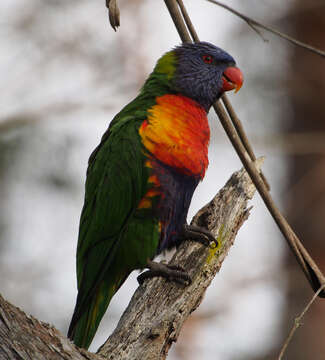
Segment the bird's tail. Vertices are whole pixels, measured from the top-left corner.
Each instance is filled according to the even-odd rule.
[[[77,301],[68,332],[68,337],[79,347],[87,349],[90,345],[101,320],[104,315],[112,297],[124,281],[125,277],[123,281],[113,282],[102,281],[92,295],[89,299],[82,298],[82,292],[79,290]]]

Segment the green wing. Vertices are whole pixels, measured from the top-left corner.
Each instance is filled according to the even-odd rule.
[[[150,168],[145,167],[145,157],[138,130],[143,117],[117,115],[90,158],[87,173],[85,201],[81,216],[77,254],[77,268],[78,294],[76,306],[70,326],[68,335],[79,347],[88,347],[106,310],[111,298],[131,271],[145,266],[148,257],[154,256],[158,245],[159,232],[158,227],[158,220],[147,212],[137,209],[139,202],[149,188],[148,179],[150,175]]]

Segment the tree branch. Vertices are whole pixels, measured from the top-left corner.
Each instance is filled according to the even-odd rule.
[[[33,317],[27,315],[18,308],[5,301],[0,294],[0,360],[11,360],[15,359],[20,360],[29,360],[33,359],[42,360],[64,360],[103,360],[100,356],[88,352],[73,345],[67,338],[51,325],[39,321]]]
[[[264,30],[272,33],[292,43],[293,44],[303,48],[316,54],[322,57],[325,57],[325,52],[319,49],[297,40],[284,33],[281,32],[271,27],[265,25],[243,14],[227,5],[220,2],[216,0],[205,0],[219,6],[227,10],[237,16],[243,20],[259,34],[265,42],[264,38],[257,28],[258,27]]]
[[[186,241],[180,246],[170,262],[184,268],[190,275],[193,281],[190,286],[183,286],[158,278],[147,280],[134,294],[128,307],[121,318],[114,332],[100,349],[98,353],[107,359],[156,359],[165,359],[172,343],[176,341],[186,319],[200,304],[207,288],[220,268],[228,252],[241,225],[248,217],[247,201],[252,198],[255,188],[245,170],[241,170],[233,175],[227,183],[219,192],[212,201],[200,210],[193,219],[192,224],[204,227],[211,231],[221,245],[216,248],[209,248],[194,242]],[[259,168],[263,159],[256,160]]]
[[[116,28],[120,26],[120,11],[116,0],[106,0],[106,6],[108,10],[109,16],[109,21],[115,32],[118,29]]]
[[[191,241],[185,241],[177,250],[170,263],[176,264],[183,267],[190,275],[193,280],[191,286],[184,286],[158,278],[147,280],[135,292],[128,307],[119,322],[116,329],[99,351],[97,355],[76,347],[63,335],[53,327],[25,314],[19,309],[8,303],[0,295],[0,360],[15,359],[88,360],[119,359],[165,359],[172,343],[176,341],[184,322],[188,317],[200,304],[207,288],[220,268],[231,246],[240,227],[249,215],[250,208],[247,209],[247,202],[254,196],[255,188],[246,171],[242,169],[234,174],[209,204],[203,207],[194,217],[192,223],[209,229],[219,242],[219,246],[210,248]],[[256,167],[259,169],[264,159],[256,160]]]
[[[320,292],[325,288],[325,284],[323,284],[313,296],[312,298],[305,307],[299,316],[295,318],[293,327],[292,328],[285,342],[282,347],[279,355],[278,360],[282,360],[285,352],[294,334],[299,327],[302,323],[302,319],[303,317],[317,298]]]

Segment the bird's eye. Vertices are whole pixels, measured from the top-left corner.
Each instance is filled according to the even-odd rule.
[[[213,62],[213,57],[209,55],[203,55],[202,58],[205,63],[210,64]]]

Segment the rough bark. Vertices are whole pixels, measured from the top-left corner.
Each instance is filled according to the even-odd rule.
[[[68,340],[65,336],[52,326],[48,324],[39,321],[35,318],[27,315],[21,310],[5,301],[0,294],[0,360],[42,360],[46,359],[57,360],[62,359],[85,360],[97,360],[102,359],[100,356],[90,353],[82,349],[79,349]]]
[[[219,192],[212,201],[199,211],[193,219],[192,224],[204,227],[211,231],[220,244],[218,248],[208,248],[194,242],[184,242],[179,248],[170,262],[182,266],[191,276],[193,283],[189,286],[183,286],[158,278],[148,280],[141,286],[137,290],[113,333],[98,352],[108,359],[165,359],[171,344],[176,341],[186,318],[200,305],[207,288],[220,268],[228,252],[241,225],[248,217],[247,201],[252,198],[255,188],[246,172],[242,170],[233,175],[224,187]]]
[[[90,360],[109,359],[165,359],[172,343],[176,341],[184,322],[188,317],[200,304],[207,288],[218,271],[229,250],[242,223],[247,219],[249,212],[247,205],[248,200],[252,198],[255,188],[245,170],[240,170],[232,175],[230,179],[210,203],[200,210],[194,218],[192,223],[209,229],[216,237],[220,245],[216,247],[209,248],[191,241],[185,241],[177,250],[170,263],[182,266],[192,276],[192,285],[185,286],[157,278],[147,280],[135,292],[128,307],[120,320],[116,329],[99,351],[97,355],[78,348],[71,343],[68,339],[52,326],[41,322],[31,316],[28,316],[20,310],[7,302],[0,296],[0,360],[9,359],[31,359],[35,360],[48,359],[86,359]],[[262,161],[258,160],[256,166],[260,167]]]

